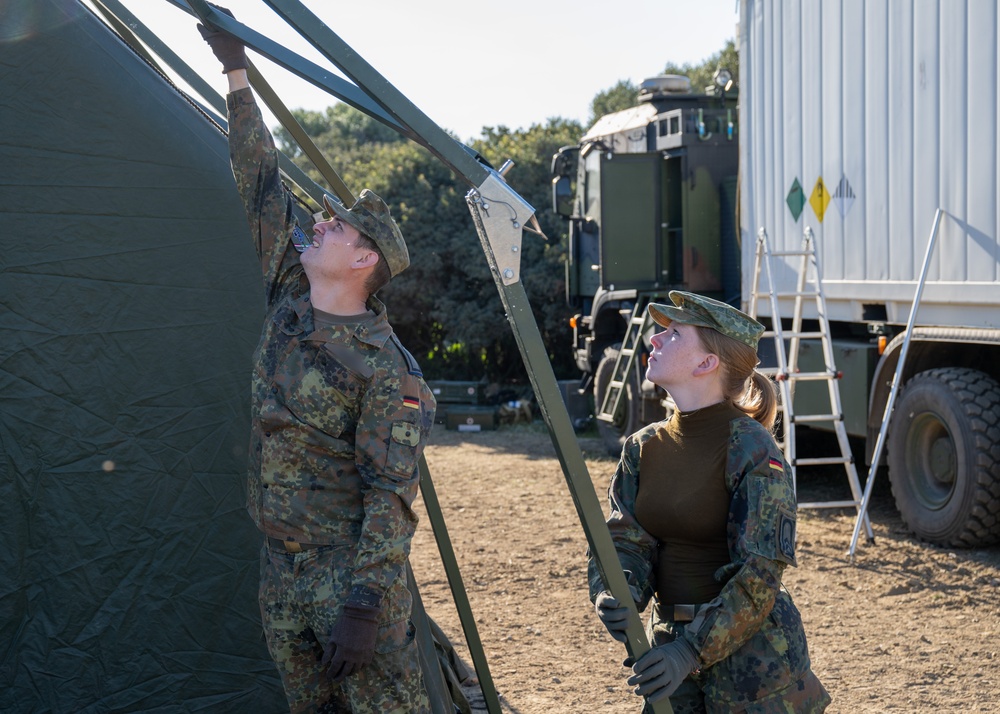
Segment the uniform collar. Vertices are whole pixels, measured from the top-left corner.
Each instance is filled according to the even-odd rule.
[[[359,323],[344,326],[337,329],[316,329],[313,314],[313,309],[307,293],[294,301],[294,309],[298,319],[310,341],[326,343],[348,341],[352,338],[376,347],[382,347],[392,334],[392,329],[388,321],[385,305],[375,296],[371,296],[365,306],[375,314],[371,317]]]

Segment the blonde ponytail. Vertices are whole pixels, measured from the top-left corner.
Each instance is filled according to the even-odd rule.
[[[776,420],[778,399],[774,382],[755,369],[758,362],[756,351],[748,345],[718,332],[714,329],[699,327],[698,334],[706,350],[718,356],[722,364],[724,378],[723,383],[724,395],[739,409],[771,431]]]
[[[775,386],[771,379],[754,369],[750,377],[749,387],[737,403],[738,408],[744,411],[770,431],[773,429],[777,413],[777,407],[778,401]]]

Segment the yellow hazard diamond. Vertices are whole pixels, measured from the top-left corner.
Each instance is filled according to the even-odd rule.
[[[809,202],[821,223],[824,217],[825,212],[831,200],[831,197],[825,186],[822,177],[818,178],[809,200]]]

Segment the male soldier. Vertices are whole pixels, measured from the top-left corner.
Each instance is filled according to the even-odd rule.
[[[411,355],[398,343],[375,292],[409,265],[408,248],[384,201],[366,189],[350,209],[325,196],[324,203],[331,218],[315,224],[311,243],[300,229],[292,212],[293,199],[280,180],[276,151],[249,86],[245,50],[236,37],[198,25],[228,77],[229,145],[235,180],[244,203],[263,274],[267,313],[254,361],[248,510],[264,534],[259,601],[268,647],[280,673],[291,712],[424,712],[430,709],[421,678],[410,617],[411,597],[406,585],[406,561],[417,518],[411,509],[417,487],[417,462],[433,420],[435,401]]]

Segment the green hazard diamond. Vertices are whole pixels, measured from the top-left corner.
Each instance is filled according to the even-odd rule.
[[[806,201],[802,187],[798,179],[795,178],[786,198],[786,202],[795,221],[797,222],[803,210]]]

